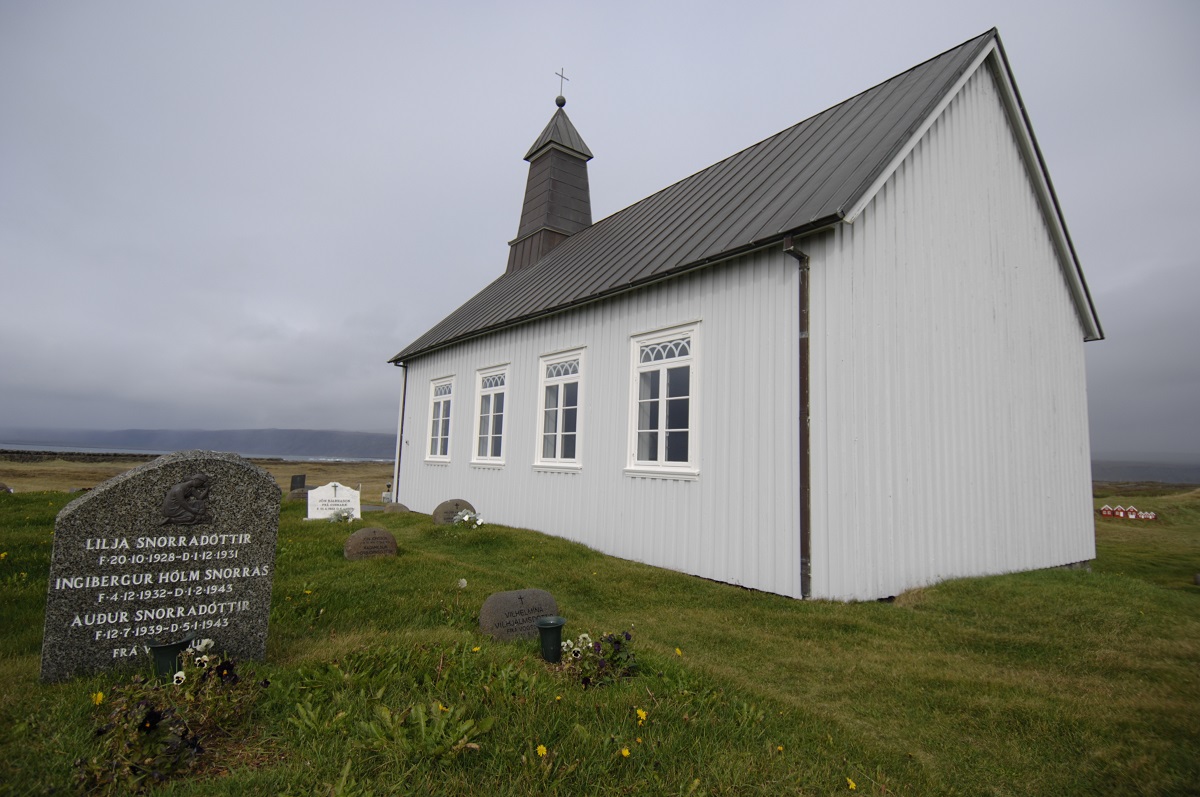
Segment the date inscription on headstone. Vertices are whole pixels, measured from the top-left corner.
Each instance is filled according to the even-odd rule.
[[[67,505],[57,516],[48,590],[41,664],[41,680],[51,682],[122,666],[144,666],[151,658],[149,647],[193,637],[213,639],[218,649],[238,659],[261,659],[265,652],[281,493],[270,473],[233,454],[191,450],[164,456],[117,476]]]

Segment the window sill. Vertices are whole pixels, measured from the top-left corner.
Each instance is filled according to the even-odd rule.
[[[493,462],[483,461],[472,461],[470,464],[472,468],[491,470],[499,470],[503,469],[505,463],[502,461]]]
[[[451,463],[449,459],[431,459],[427,458],[423,461],[428,465],[441,466],[447,466]]]
[[[698,469],[670,469],[654,468],[646,466],[631,466],[625,468],[623,472],[626,477],[684,481],[698,481],[700,473]]]
[[[582,465],[578,464],[571,464],[535,463],[532,468],[536,472],[561,473],[578,473],[582,471]]]

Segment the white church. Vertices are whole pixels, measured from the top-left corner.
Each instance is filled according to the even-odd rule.
[[[991,30],[713,165],[593,224],[586,166],[593,155],[558,101],[559,108],[524,158],[531,164],[524,203],[505,272],[390,361],[404,369],[396,500],[426,514],[449,498],[466,498],[490,521],[565,537],[618,557],[795,598],[874,600],[950,578],[1083,563],[1095,556],[1083,343],[1104,337],[1068,229],[997,31]]]

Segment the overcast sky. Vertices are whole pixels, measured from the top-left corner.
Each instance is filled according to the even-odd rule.
[[[1200,248],[1196,243],[1200,173],[1200,3],[1186,2],[786,2],[625,3],[31,2],[0,0],[0,427],[151,428],[313,428],[394,432],[401,377],[388,359],[502,272],[517,225],[528,166],[521,158],[552,115],[564,66],[569,115],[596,157],[588,166],[595,220],[991,28],[998,27],[1051,174],[1108,340],[1086,345],[1094,455],[1200,454]]]

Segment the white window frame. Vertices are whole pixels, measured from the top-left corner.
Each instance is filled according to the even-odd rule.
[[[475,389],[474,431],[471,442],[472,464],[487,466],[503,466],[507,451],[507,430],[510,413],[508,407],[508,392],[510,387],[508,377],[508,364],[478,370],[476,374]],[[485,397],[489,406],[489,421],[487,451],[481,455],[478,448],[483,427],[482,420]],[[499,435],[495,434],[493,427],[496,416],[494,409],[497,396],[501,396],[504,407],[500,410],[501,428]],[[492,450],[497,437],[499,441],[500,451],[499,455],[493,455]]]
[[[540,470],[552,470],[577,471],[582,468],[583,435],[582,426],[585,366],[585,350],[580,348],[540,356],[538,364],[539,372],[537,421],[535,425],[535,453],[534,468]],[[574,437],[575,445],[574,457],[570,458],[559,456],[548,458],[544,455],[547,387],[562,386],[571,383],[576,384],[575,425]],[[556,453],[561,452],[562,430],[563,392],[560,388],[555,426]],[[549,376],[548,371],[573,362],[577,363],[577,373]]]
[[[632,336],[630,340],[630,379],[627,465],[624,472],[628,475],[693,480],[699,478],[700,468],[700,343],[700,321]],[[683,366],[688,366],[688,424],[686,430],[688,437],[686,461],[667,461],[667,402],[668,396],[667,369]],[[659,421],[657,447],[657,458],[653,460],[639,460],[639,398],[641,374],[654,371],[660,372]],[[688,341],[686,353],[661,360],[641,363],[642,349],[683,339]]]
[[[424,445],[426,461],[436,463],[450,462],[452,449],[451,444],[452,437],[455,399],[454,394],[454,376],[431,380],[430,387],[429,414],[427,418],[425,441]],[[445,453],[433,450],[437,441],[443,442],[440,447]],[[435,429],[433,425],[435,417],[441,425],[441,429]],[[448,412],[448,419],[442,414]]]

